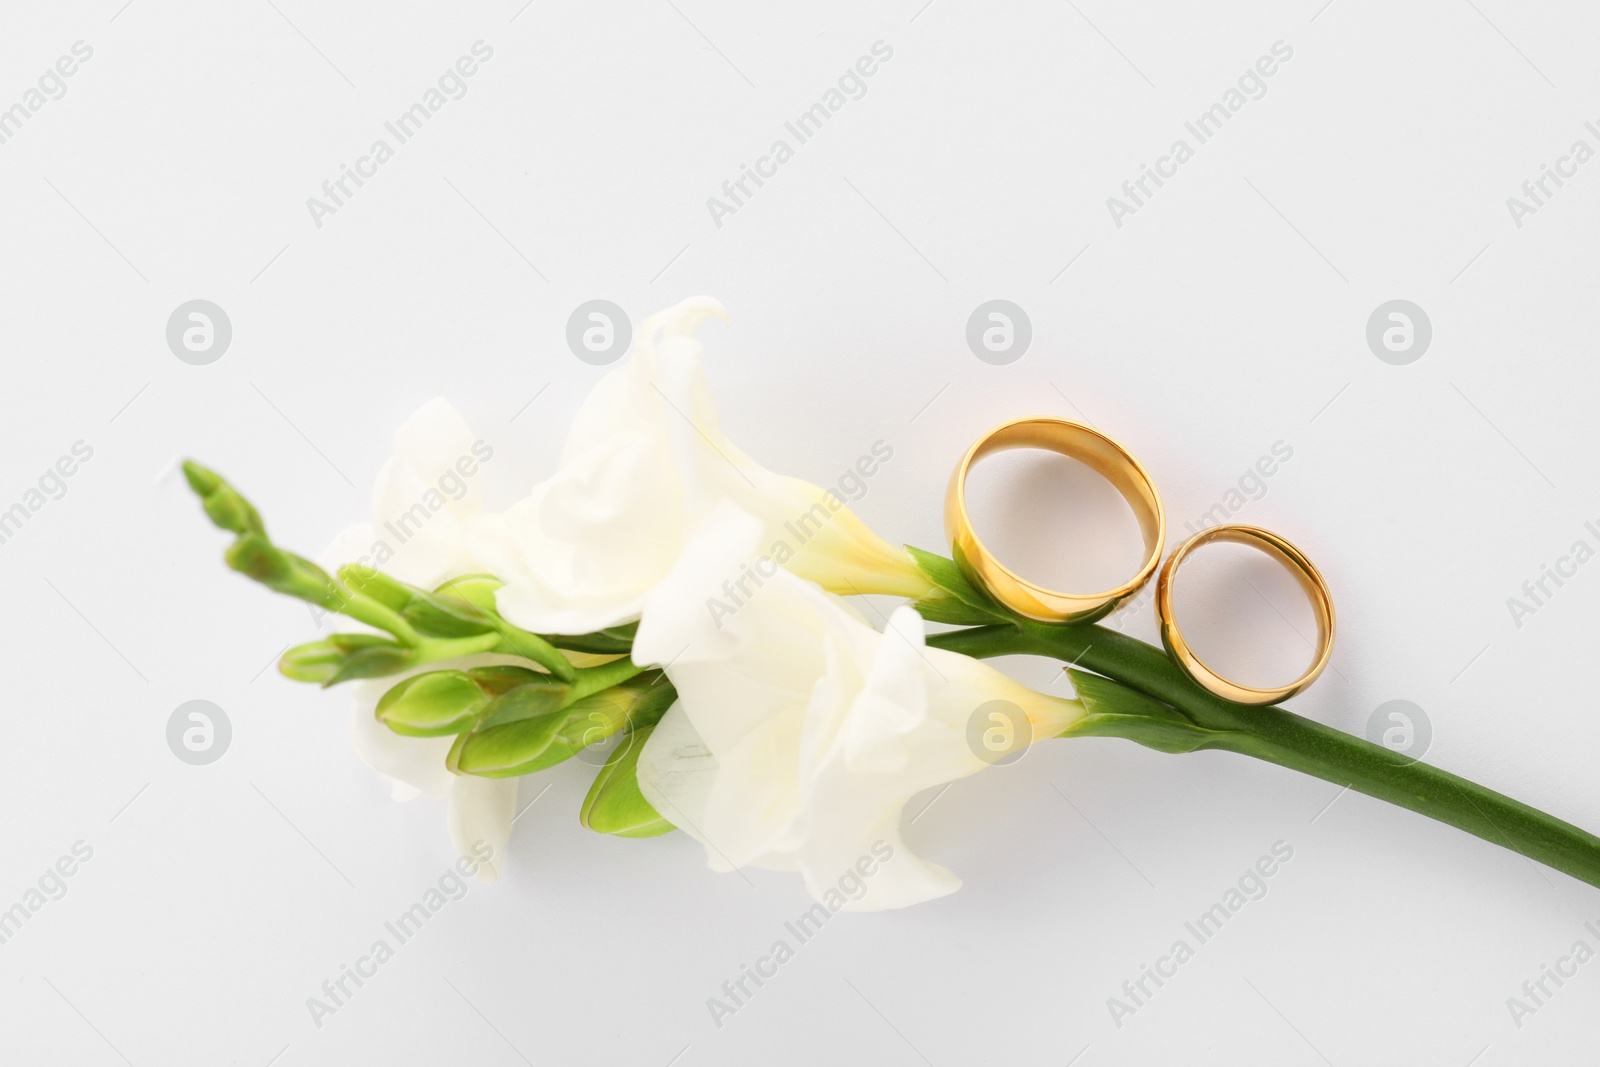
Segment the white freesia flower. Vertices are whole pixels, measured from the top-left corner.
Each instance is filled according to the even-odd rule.
[[[846,507],[839,493],[767,471],[725,438],[700,364],[696,329],[708,317],[728,318],[720,302],[700,296],[649,318],[637,330],[630,359],[599,381],[577,414],[557,472],[499,519],[477,523],[473,545],[506,584],[498,593],[498,605],[505,618],[532,632],[566,634],[591,632],[638,618],[651,592],[675,565],[690,534],[720,501],[731,500],[763,524],[754,559],[768,559],[833,591],[922,596],[933,588],[904,551],[880,539]],[[743,599],[734,584],[742,575],[738,571],[720,577],[717,595],[730,604]]]
[[[1080,703],[1033,692],[976,659],[925,646],[921,619],[910,606],[898,609],[879,634],[837,599],[791,573],[777,572],[735,614],[717,619],[706,607],[731,559],[747,557],[762,537],[761,522],[724,505],[690,543],[644,612],[632,654],[637,662],[664,664],[680,698],[653,732],[637,765],[641,790],[663,816],[705,844],[712,868],[724,870],[747,865],[800,871],[812,896],[837,910],[875,910],[904,906],[952,893],[961,883],[950,871],[911,854],[900,834],[904,806],[915,793],[988,767],[968,740],[974,712],[994,700],[1008,701],[1026,712],[1033,740],[1054,736],[1084,714]],[[857,900],[840,891],[841,879],[867,886]]]
[[[354,525],[341,532],[318,560],[335,566],[358,561],[409,583],[431,589],[451,577],[484,569],[467,545],[467,524],[483,515],[480,466],[493,456],[493,448],[476,438],[456,409],[441,397],[422,405],[394,434],[395,454],[379,471],[373,494],[373,522]]]
[[[404,582],[430,589],[449,578],[485,570],[469,548],[465,535],[467,524],[482,514],[480,464],[492,456],[492,449],[474,435],[450,403],[437,398],[422,407],[395,432],[395,454],[380,471],[374,491],[374,521],[347,528],[317,560],[331,572],[344,563],[358,562],[378,568]],[[424,793],[447,801],[447,825],[458,855],[476,858],[472,847],[480,841],[492,848],[492,857],[477,867],[480,880],[497,881],[514,817],[519,778],[495,779],[450,773],[444,763],[453,738],[418,738],[396,735],[374,717],[381,695],[408,674],[351,683],[356,697],[351,733],[358,756],[391,781],[391,796],[401,802]],[[502,662],[522,663],[514,657],[480,656],[427,664],[424,670],[439,670]]]

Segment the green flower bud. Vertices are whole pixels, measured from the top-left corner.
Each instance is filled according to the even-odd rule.
[[[194,493],[203,498],[213,492],[219,487],[226,484],[225,480],[218,474],[192,460],[185,460],[181,466],[187,482]]]
[[[357,650],[349,655],[336,673],[323,683],[324,687],[330,687],[346,681],[392,675],[418,665],[419,650],[384,641],[379,644]]]
[[[218,491],[204,498],[202,504],[209,518],[220,528],[237,533],[253,533],[264,534],[264,524],[255,508],[230,486],[224,484]]]
[[[350,590],[397,612],[403,611],[411,600],[410,587],[373,568],[360,564],[352,563],[341,566],[337,572],[338,580]]]
[[[656,723],[677,694],[670,686],[637,681],[612,687],[541,713],[538,709],[540,700],[554,700],[563,686],[524,686],[497,700],[485,714],[477,731],[463,736],[455,752],[453,770],[488,777],[508,777],[532,773],[564,761],[582,749],[605,740],[625,728]]]
[[[485,710],[482,720],[483,729],[511,724],[556,713],[565,707],[572,694],[569,685],[549,675],[542,675],[529,671],[533,678],[498,695]]]
[[[489,699],[465,671],[443,670],[418,675],[403,681],[386,692],[377,704],[376,717],[396,733],[416,737],[431,737],[457,734],[471,726]]]
[[[298,646],[285,653],[279,662],[279,672],[294,681],[324,684],[330,682],[353,654],[371,648],[399,650],[399,646],[381,636],[365,634],[335,634],[330,638]]]
[[[569,757],[574,750],[557,736],[567,717],[563,713],[556,712],[462,735],[452,751],[451,769],[457,773],[473,774],[486,777],[514,777],[550,767]]]
[[[676,828],[660,815],[643,796],[637,781],[637,764],[640,753],[653,730],[653,724],[635,730],[612,752],[598,774],[584,800],[580,814],[580,824],[596,832],[635,838],[658,836]]]
[[[466,673],[491,698],[499,697],[520,686],[547,681],[548,676],[528,668],[511,665],[494,665],[468,669]]]
[[[264,525],[258,513],[242,496],[219,475],[191,461],[184,461],[183,468],[185,477],[192,490],[201,498],[203,507],[211,521],[220,528],[239,534],[248,533],[265,534]]]
[[[261,532],[244,532],[226,551],[225,560],[232,569],[281,593],[299,598],[334,611],[341,611],[346,601],[326,572],[309,561],[277,548]]]
[[[438,596],[464,601],[486,614],[495,614],[497,610],[495,593],[504,584],[499,579],[487,574],[475,574],[452,579],[437,587],[434,591]]]
[[[338,570],[339,581],[353,592],[369,599],[396,613],[418,633],[428,636],[446,638],[468,637],[490,633],[497,628],[495,618],[485,614],[469,603],[437,596],[364,565],[348,564]]]

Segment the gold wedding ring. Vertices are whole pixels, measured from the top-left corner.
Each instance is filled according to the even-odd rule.
[[[1106,615],[1147,581],[1159,564],[1164,543],[1164,512],[1156,488],[1143,466],[1118,443],[1088,426],[1054,417],[1031,417],[1005,423],[987,432],[969,449],[953,473],[946,495],[945,523],[957,564],[968,578],[1013,611],[1034,620],[1054,623],[1091,621]],[[985,547],[972,528],[965,501],[965,484],[972,464],[991,453],[1015,448],[1039,448],[1079,460],[1108,480],[1129,503],[1141,528],[1145,556],[1137,572],[1123,584],[1102,592],[1082,594],[1050,590],[1021,577],[998,561]]]
[[[1239,524],[1208,528],[1186,540],[1168,558],[1157,580],[1156,609],[1162,642],[1181,668],[1198,684],[1215,695],[1234,702],[1251,705],[1266,705],[1290,698],[1309,686],[1320,674],[1330,659],[1335,633],[1335,616],[1331,595],[1320,573],[1301,551],[1282,537],[1263,529]],[[1189,552],[1211,542],[1236,543],[1260,549],[1286,567],[1293,574],[1311,602],[1317,621],[1317,641],[1315,661],[1302,676],[1284,687],[1254,688],[1231,682],[1208,667],[1187,644],[1177,624],[1173,608],[1173,578]]]

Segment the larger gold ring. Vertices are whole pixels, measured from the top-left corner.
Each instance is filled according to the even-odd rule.
[[[1331,595],[1320,573],[1301,551],[1281,536],[1260,528],[1240,525],[1210,527],[1189,538],[1172,553],[1160,572],[1156,594],[1156,610],[1162,642],[1181,668],[1198,684],[1215,695],[1234,702],[1251,705],[1265,705],[1288,699],[1305,689],[1319,676],[1331,657],[1335,631],[1335,616]],[[1317,620],[1318,634],[1315,659],[1309,669],[1291,684],[1272,688],[1252,688],[1227,680],[1207,666],[1190,648],[1177,625],[1173,608],[1173,579],[1180,565],[1191,550],[1212,542],[1236,543],[1258,548],[1290,570],[1310,600]]]
[[[946,494],[945,522],[956,562],[967,577],[1013,611],[1034,620],[1054,623],[1091,621],[1105,615],[1142,586],[1156,570],[1164,545],[1164,513],[1158,492],[1146,470],[1126,449],[1105,435],[1085,425],[1054,417],[1031,417],[1001,424],[978,439],[955,468]],[[972,529],[965,501],[965,484],[971,465],[988,454],[1014,448],[1039,448],[1077,459],[1107,479],[1129,503],[1140,526],[1146,555],[1135,576],[1111,590],[1082,594],[1055,591],[1026,580],[996,560]]]

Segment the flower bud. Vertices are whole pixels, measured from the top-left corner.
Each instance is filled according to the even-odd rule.
[[[294,681],[330,684],[354,654],[371,649],[405,651],[387,639],[376,635],[351,633],[334,635],[327,639],[296,646],[284,654],[279,662],[280,673]]]
[[[345,600],[325,571],[309,561],[277,548],[260,532],[243,532],[226,551],[225,559],[229,567],[281,593],[299,598],[334,611],[342,610]]]
[[[440,596],[400,581],[384,573],[360,564],[347,564],[338,570],[339,581],[352,591],[376,602],[399,615],[421,635],[445,638],[471,637],[489,633],[500,627],[496,616],[461,598]]]
[[[402,612],[411,601],[410,587],[373,568],[360,564],[352,563],[341,566],[337,572],[338,580],[347,588],[396,612]]]
[[[635,838],[658,836],[676,828],[658,813],[643,796],[637,781],[637,766],[639,755],[654,728],[653,724],[635,730],[612,752],[598,774],[583,802],[579,818],[582,825],[596,832]]]
[[[375,713],[377,718],[396,733],[417,738],[453,735],[469,728],[476,720],[479,711],[489,702],[489,698],[465,672],[457,670],[443,670],[425,673],[409,678],[390,689],[378,702]]]
[[[419,665],[420,650],[385,641],[383,643],[359,649],[349,654],[337,672],[322,685],[326,688],[347,681],[392,675]]]
[[[572,694],[568,684],[550,675],[543,675],[530,671],[532,678],[497,695],[484,711],[481,724],[483,730],[556,713],[566,706]],[[491,686],[501,679],[489,678]]]
[[[488,777],[507,777],[532,773],[564,761],[586,747],[604,741],[625,727],[652,724],[660,719],[676,695],[670,686],[638,680],[614,686],[563,706],[565,686],[547,685],[548,695],[539,694],[539,687],[524,686],[499,699],[483,717],[477,732],[463,736],[452,756],[452,770]],[[563,702],[540,713],[539,701],[555,701],[560,690]]]
[[[528,668],[512,665],[492,665],[468,669],[466,673],[488,697],[495,698],[521,686],[548,681],[548,676]]]
[[[473,574],[452,579],[440,585],[434,590],[435,594],[442,597],[464,601],[484,613],[496,613],[495,593],[503,584],[499,579],[487,574]]]
[[[219,475],[191,461],[184,461],[183,468],[185,477],[192,490],[201,497],[203,507],[211,521],[218,527],[239,534],[248,533],[265,534],[264,525],[256,509]]]

